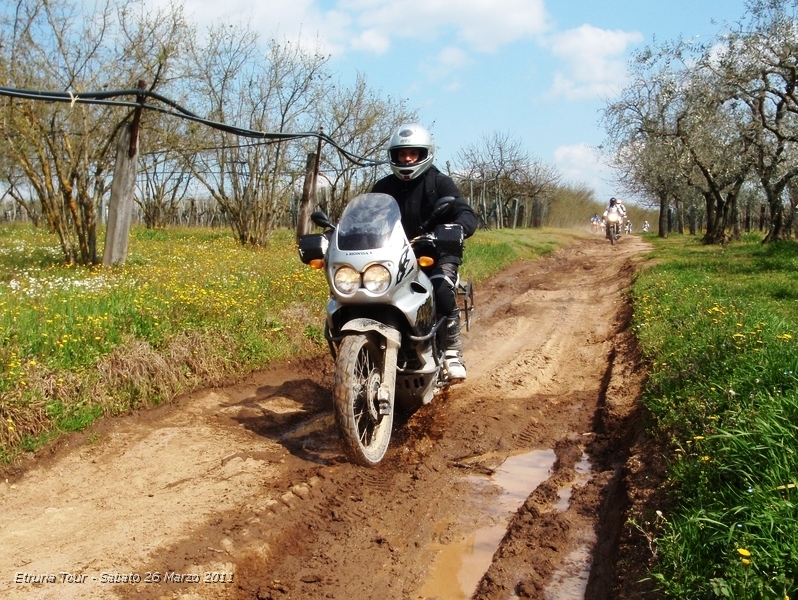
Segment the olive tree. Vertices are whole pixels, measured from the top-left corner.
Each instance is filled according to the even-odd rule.
[[[716,51],[718,67],[717,72],[724,82],[732,102],[742,104],[749,114],[745,115],[753,154],[753,166],[766,198],[770,213],[770,226],[764,241],[774,241],[781,238],[784,226],[785,191],[798,176],[798,60],[798,26],[795,0],[756,0],[749,5],[748,19],[728,35],[722,48]]]
[[[660,208],[659,235],[665,237],[670,228],[669,219],[671,200],[679,204],[697,192],[705,198],[707,220],[706,243],[724,242],[726,228],[731,222],[737,195],[750,170],[750,136],[743,123],[734,117],[734,105],[730,106],[712,66],[713,56],[704,49],[696,53],[694,46],[678,41],[655,48],[648,48],[636,55],[630,66],[631,82],[616,99],[604,108],[604,122],[609,136],[604,149],[610,153],[620,180],[628,190],[647,195],[657,200]]]

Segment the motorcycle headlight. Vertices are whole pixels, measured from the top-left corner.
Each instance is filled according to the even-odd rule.
[[[381,265],[373,265],[368,267],[363,274],[363,286],[370,292],[377,294],[385,292],[389,287],[391,280],[391,275],[387,268]]]
[[[361,278],[360,273],[351,267],[349,266],[343,266],[337,270],[334,276],[334,284],[337,290],[344,294],[349,295],[354,294],[360,286]]]

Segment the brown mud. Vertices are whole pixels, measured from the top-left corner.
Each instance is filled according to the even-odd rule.
[[[468,377],[414,414],[398,417],[388,455],[376,469],[349,465],[340,449],[331,409],[332,360],[327,356],[277,365],[229,386],[196,392],[158,409],[106,421],[37,455],[24,470],[0,485],[0,596],[4,598],[105,598],[278,599],[539,598],[548,600],[638,598],[649,590],[639,582],[651,553],[642,535],[626,524],[627,517],[651,511],[655,477],[641,443],[639,395],[646,374],[628,327],[631,310],[625,293],[648,247],[638,236],[624,236],[614,247],[596,235],[541,260],[516,264],[476,289],[476,316],[464,339]]]

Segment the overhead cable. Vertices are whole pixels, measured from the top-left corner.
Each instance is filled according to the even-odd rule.
[[[341,146],[330,136],[322,132],[300,132],[296,133],[276,132],[265,132],[243,128],[203,118],[183,107],[176,102],[158,93],[142,89],[126,89],[95,92],[65,92],[22,89],[0,86],[0,96],[41,101],[80,104],[106,105],[133,108],[141,108],[199,123],[218,130],[242,137],[265,140],[286,141],[304,138],[313,138],[320,139],[333,147],[352,163],[358,166],[376,166],[388,163],[383,160],[376,160],[354,154]],[[150,98],[169,106],[171,110],[143,102],[143,98]],[[116,99],[132,95],[138,99],[135,101]]]

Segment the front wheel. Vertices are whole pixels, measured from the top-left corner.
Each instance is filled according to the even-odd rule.
[[[342,439],[345,453],[351,461],[364,466],[374,466],[382,460],[388,448],[392,428],[393,412],[392,407],[388,414],[380,414],[378,394],[382,380],[383,352],[367,335],[351,335],[344,338],[340,346],[335,363],[334,387],[333,394],[335,416]]]
[[[617,235],[616,228],[614,224],[608,224],[607,227],[607,236],[613,246],[615,244],[617,239]]]

